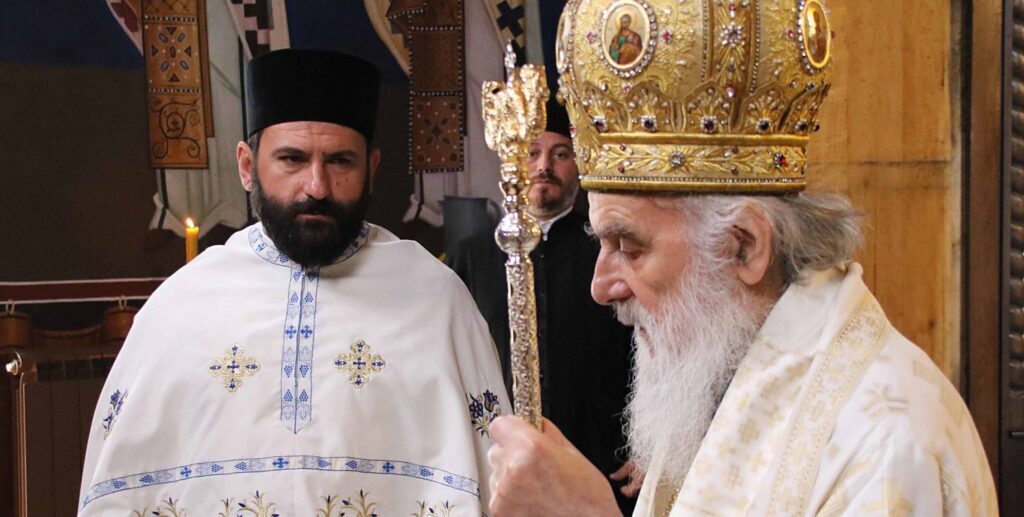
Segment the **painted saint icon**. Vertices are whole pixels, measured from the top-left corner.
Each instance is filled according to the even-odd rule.
[[[642,39],[639,34],[630,29],[632,22],[632,17],[628,14],[623,14],[619,19],[619,28],[609,47],[609,54],[616,63],[620,65],[628,65],[632,63],[640,56],[642,49]]]
[[[831,31],[823,5],[816,0],[808,0],[801,17],[801,26],[804,45],[804,51],[810,64],[816,68],[821,69],[826,65],[830,56]]]
[[[605,19],[604,33],[605,57],[608,63],[613,67],[620,70],[626,70],[640,62],[645,52],[650,28],[650,22],[643,8],[637,1],[624,1],[613,7]]]

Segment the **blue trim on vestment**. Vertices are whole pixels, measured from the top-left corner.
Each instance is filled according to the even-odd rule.
[[[133,489],[178,482],[197,478],[228,475],[270,472],[286,470],[298,470],[404,476],[435,483],[463,492],[480,497],[479,483],[475,480],[437,468],[398,460],[368,459],[349,457],[328,457],[305,455],[259,457],[257,458],[201,462],[118,477],[92,485],[81,504],[82,508],[104,496]]]

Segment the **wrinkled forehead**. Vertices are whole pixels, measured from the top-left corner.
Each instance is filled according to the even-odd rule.
[[[675,197],[633,193],[624,193],[608,191],[592,191],[588,193],[591,226],[596,235],[600,237],[602,233],[622,232],[627,231],[631,233],[652,235],[666,231],[674,231],[681,215],[674,202]]]

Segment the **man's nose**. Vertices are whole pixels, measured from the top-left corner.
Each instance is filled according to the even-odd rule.
[[[328,197],[330,192],[330,182],[326,172],[326,169],[323,163],[318,161],[310,161],[304,187],[304,192],[307,197],[318,200],[324,199]]]
[[[552,163],[550,154],[546,152],[541,152],[533,164],[531,175],[534,176],[546,175],[550,174],[553,169],[552,167]]]
[[[625,301],[632,297],[633,293],[621,273],[621,267],[615,263],[615,258],[610,256],[602,249],[596,262],[591,289],[593,299],[599,304],[606,305],[619,301]]]

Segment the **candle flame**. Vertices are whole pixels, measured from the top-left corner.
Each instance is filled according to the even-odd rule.
[[[186,226],[189,228],[195,228],[196,226],[191,218],[187,218],[185,222]]]

